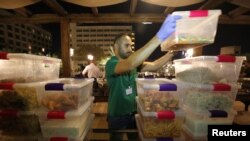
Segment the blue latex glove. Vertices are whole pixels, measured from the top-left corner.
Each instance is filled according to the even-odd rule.
[[[181,19],[181,16],[177,15],[169,15],[165,20],[161,26],[160,30],[158,31],[156,35],[158,38],[159,39],[162,41],[163,41],[169,37],[175,30],[176,24],[176,20]]]

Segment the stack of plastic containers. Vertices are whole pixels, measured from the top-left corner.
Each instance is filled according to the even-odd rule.
[[[179,96],[180,91],[176,84],[170,80],[164,79],[147,79],[139,78],[135,81],[137,82],[137,87],[138,97],[136,98],[138,110],[139,115],[136,115],[136,119],[138,128],[139,129],[139,133],[141,140],[156,140],[161,139],[180,140],[184,140],[181,132],[182,128],[182,124],[184,120],[184,112],[180,109],[182,101]]]
[[[34,55],[17,53],[10,53],[0,52],[0,71],[1,69],[0,76],[0,82],[15,82],[19,83],[30,82],[38,82],[55,79],[59,78],[59,72],[61,60],[59,59],[43,56]]]
[[[30,141],[37,140],[41,135],[40,125],[38,117],[36,113],[39,107],[39,104],[37,99],[39,86],[44,82],[41,81],[47,80],[51,80],[59,77],[59,69],[61,60],[53,58],[42,56],[31,55],[27,54],[9,53],[0,52],[0,133],[3,141]]]
[[[92,98],[93,79],[81,79],[65,78],[61,78],[61,79],[50,81],[41,86],[38,99],[39,99],[40,108],[38,114],[41,127],[42,135],[41,141],[55,141],[53,140],[60,141],[82,141],[85,137],[89,130],[94,116],[91,112],[92,105],[94,98],[93,96]]]
[[[214,124],[225,125],[232,124],[234,117],[236,113],[233,110],[233,104],[235,100],[238,90],[238,86],[237,82],[242,64],[246,57],[222,56],[201,56],[197,57],[174,60],[176,80],[184,86],[186,86],[181,95],[183,99],[183,109],[186,113],[185,121],[183,127],[184,131],[194,140],[206,140],[208,131],[208,125]]]

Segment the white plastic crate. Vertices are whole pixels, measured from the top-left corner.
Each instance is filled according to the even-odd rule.
[[[185,121],[183,125],[183,129],[192,139],[197,140],[206,139],[208,132],[208,125],[232,125],[234,118],[234,117],[236,114],[236,112],[235,111],[231,111],[228,113],[227,113],[223,111],[215,110],[217,111],[209,111],[201,113],[200,114],[192,112],[190,109],[186,108],[184,108],[185,113],[186,111]]]
[[[182,110],[170,111],[170,110],[155,112],[148,112],[144,111],[137,97],[136,100],[137,101],[139,117],[141,125],[142,132],[145,138],[157,138],[164,137],[177,138],[181,136],[181,133],[182,125],[184,121],[184,117],[185,115],[183,111]]]
[[[0,82],[0,109],[12,109],[24,111],[34,111],[38,109],[39,107],[38,98],[38,94],[39,88],[42,84],[43,86],[43,82],[23,83],[18,83],[4,82]]]
[[[39,120],[38,117],[35,112],[26,112],[14,110],[0,110],[0,131],[2,131],[1,135],[2,134],[5,135],[16,136],[20,136],[24,135],[31,136],[36,136],[41,133]]]
[[[178,87],[178,84],[170,80],[166,79],[156,78],[158,79],[153,79],[137,78],[136,80],[138,96],[142,104],[143,109],[146,111],[153,111],[155,112],[163,110],[176,110],[180,108],[182,103],[182,98],[181,100],[179,96],[180,90]]]
[[[44,83],[46,84],[40,87],[42,87],[39,92],[39,97],[40,109],[50,111],[55,111],[53,110],[60,111],[69,111],[78,109],[81,106],[85,104],[88,99],[92,96],[93,83],[94,79],[84,79],[64,78],[63,78],[55,80]]]
[[[179,15],[183,18],[177,20],[175,33],[174,33],[161,44],[161,50],[163,51],[176,50],[180,50],[197,47],[200,47],[213,43],[216,35],[219,16],[222,14],[221,10],[196,10],[192,11],[181,11],[173,12],[172,15]]]
[[[195,112],[197,113],[201,113],[208,110],[223,110],[227,112],[231,110],[232,110],[234,102],[235,101],[238,90],[238,88],[237,84],[227,84],[223,83],[207,84],[198,84],[183,82],[179,81],[179,83],[181,83],[186,87],[183,91],[182,96],[181,94],[183,101],[183,107],[187,107],[191,109]]]
[[[77,138],[81,137],[82,134],[87,127],[88,123],[91,118],[91,110],[94,97],[90,98],[89,99],[89,100],[77,110],[69,111],[68,112],[56,111],[49,112],[43,111],[38,112],[41,128],[42,133],[44,138],[59,137]]]
[[[142,127],[139,115],[137,114],[135,115],[136,123],[137,127],[139,136],[141,140],[142,141],[185,141],[185,140],[184,136],[181,135],[180,137],[172,138],[171,137],[167,138],[162,137],[160,138],[146,138],[143,133],[142,130],[143,130]]]
[[[88,119],[86,128],[83,132],[80,137],[72,138],[73,137],[61,136],[56,136],[47,138],[43,137],[45,138],[41,138],[37,141],[85,141],[86,138],[87,140],[87,135],[91,128],[91,126],[95,116],[94,114],[89,115],[91,116],[89,120]]]
[[[201,56],[189,58],[180,59],[174,60],[175,72],[176,79],[195,83],[212,83],[217,82],[232,83],[236,83],[238,80],[242,64],[245,59],[246,61],[246,57],[240,57],[221,55],[219,56]]]
[[[26,82],[35,82],[49,80],[55,79],[59,78],[59,71],[60,67],[61,59],[54,58],[50,57],[34,55],[29,54],[15,53],[10,53],[0,52],[0,82],[17,82],[21,83]]]

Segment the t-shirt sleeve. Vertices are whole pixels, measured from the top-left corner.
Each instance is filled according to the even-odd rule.
[[[112,60],[111,60],[107,62],[106,65],[105,69],[106,75],[107,76],[111,76],[115,74],[114,70],[115,71],[116,64],[117,66],[118,61]]]

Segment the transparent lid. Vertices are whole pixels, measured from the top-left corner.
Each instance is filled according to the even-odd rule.
[[[91,78],[89,79],[85,79],[84,77],[84,79],[68,78],[61,78],[56,80],[50,81],[48,81],[45,85],[44,87],[46,91],[55,90],[65,90],[78,89],[82,88],[87,85],[93,82],[95,80]]]

